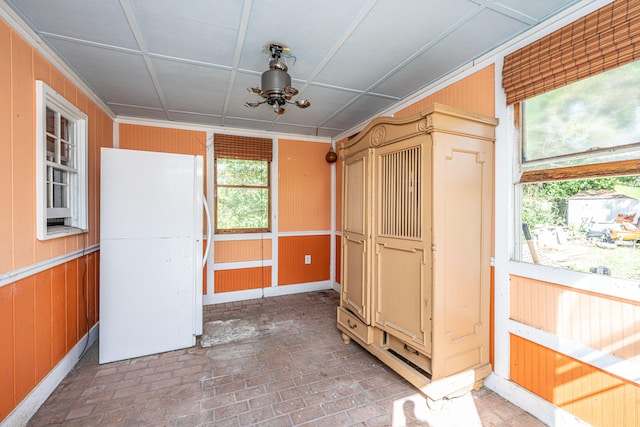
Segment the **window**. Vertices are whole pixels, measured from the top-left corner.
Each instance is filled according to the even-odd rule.
[[[640,255],[640,177],[638,173],[640,162],[640,88],[638,77],[640,73],[640,60],[525,100],[518,107],[522,127],[521,162],[521,181],[517,187],[521,199],[520,208],[524,239],[516,251],[516,259],[589,273],[597,273],[625,279],[640,280],[640,264],[636,261]]]
[[[636,157],[628,152],[638,152],[640,148],[640,88],[638,76],[640,76],[640,60],[611,70],[529,99],[523,102],[524,117],[522,155],[523,170],[546,169],[553,167],[600,163]]]
[[[269,231],[269,201],[270,197],[269,186],[269,162],[263,161],[216,158],[216,232],[262,232]]]
[[[37,239],[44,240],[84,232],[88,230],[87,181],[87,116],[42,81],[36,81],[36,183]]]
[[[270,232],[270,165],[272,158],[272,143],[270,139],[224,135],[214,135],[215,182],[215,233],[237,233]]]

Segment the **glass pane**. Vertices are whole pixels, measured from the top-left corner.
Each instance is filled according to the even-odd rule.
[[[66,172],[59,169],[52,168],[53,175],[52,176],[52,181],[55,183],[66,183],[67,174]]]
[[[46,132],[51,134],[56,135],[56,126],[55,128],[56,120],[56,115],[55,111],[51,110],[50,108],[46,108]]]
[[[68,173],[64,171],[56,169],[53,169],[53,176],[52,191],[53,195],[51,207],[56,208],[64,208],[68,207],[67,187],[67,181]]]
[[[268,186],[268,179],[269,163],[265,161],[242,160],[228,159],[216,159],[216,165],[217,183],[223,185]]]
[[[640,265],[637,261],[640,255],[640,176],[631,176],[535,183],[522,185],[522,224],[523,230],[522,261],[589,273],[605,274],[624,279],[640,280]],[[524,231],[525,225],[530,235],[530,241]]]
[[[55,143],[56,139],[54,137],[47,135],[46,142],[47,140],[47,155],[46,157],[48,161],[55,161]]]
[[[640,142],[640,87],[637,76],[640,75],[640,60],[610,71],[594,76],[530,99],[524,102],[524,126],[523,161],[527,161],[587,151],[589,149],[613,147]]]
[[[67,202],[67,186],[53,184],[53,208],[64,208],[68,207]]]
[[[217,196],[217,229],[266,229],[269,225],[269,203],[268,199],[269,195],[268,189],[256,188],[234,188],[218,187]]]
[[[59,133],[60,138],[66,141],[69,141],[69,125],[70,123],[66,117],[60,116],[60,135]]]
[[[60,164],[67,166],[72,167],[74,166],[73,161],[73,147],[68,142],[61,141],[60,148]]]

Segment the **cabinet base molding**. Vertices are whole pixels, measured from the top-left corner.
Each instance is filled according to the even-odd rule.
[[[401,355],[382,340],[375,339],[365,342],[360,335],[354,333],[354,329],[367,330],[365,337],[373,335],[376,337],[386,335],[383,331],[360,322],[358,327],[351,329],[348,324],[338,322],[337,326],[342,333],[342,338],[346,345],[351,339],[368,351],[378,359],[412,384],[428,399],[435,402],[460,396],[472,390],[479,390],[483,385],[484,379],[491,374],[492,369],[489,363],[472,368],[465,371],[434,380],[429,372]],[[419,354],[414,357],[426,360],[431,360],[425,355]],[[354,316],[339,307],[337,313],[345,313],[349,316]],[[395,338],[387,341],[395,342]]]

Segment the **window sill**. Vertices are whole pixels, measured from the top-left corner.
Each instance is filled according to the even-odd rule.
[[[509,274],[525,277],[563,286],[574,289],[635,302],[640,302],[640,283],[636,281],[627,279],[615,278],[608,276],[562,269],[549,266],[539,265],[511,260],[507,264]]]
[[[68,236],[80,234],[88,232],[88,230],[83,229],[75,227],[63,226],[53,226],[47,228],[46,235],[37,239],[40,240],[49,240]]]

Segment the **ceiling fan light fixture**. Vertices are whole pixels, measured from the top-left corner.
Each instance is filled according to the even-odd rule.
[[[279,115],[284,114],[285,110],[282,106],[286,103],[292,104],[303,109],[310,106],[309,100],[299,100],[293,101],[292,98],[298,94],[298,90],[291,86],[291,76],[287,73],[288,67],[282,59],[283,52],[288,52],[290,49],[280,44],[271,43],[268,48],[271,55],[269,63],[269,69],[262,73],[261,80],[262,89],[256,87],[247,89],[250,93],[261,96],[264,101],[256,102],[246,102],[245,106],[254,108],[264,103],[274,107],[274,112]]]

